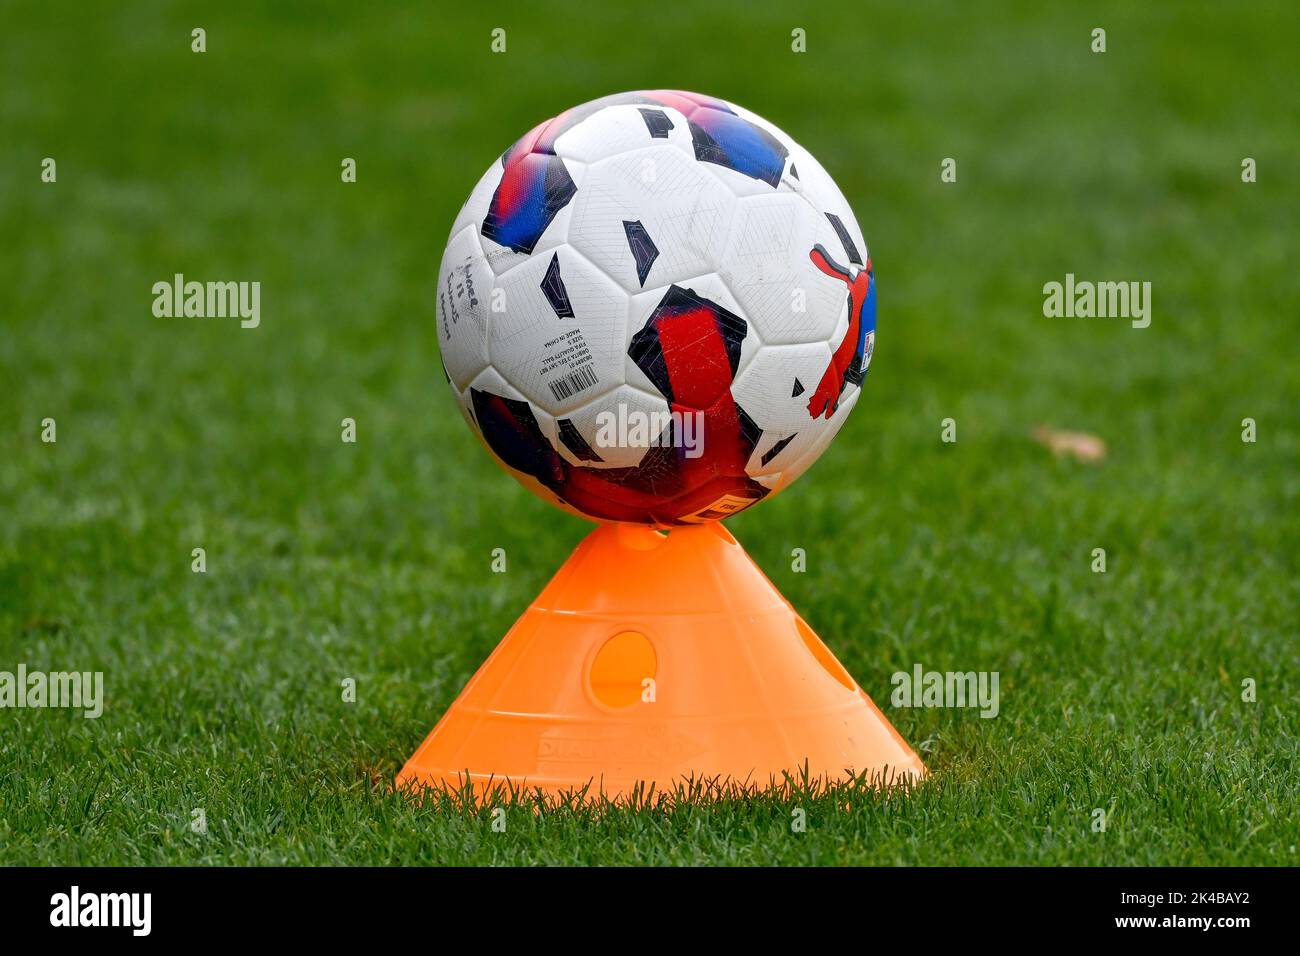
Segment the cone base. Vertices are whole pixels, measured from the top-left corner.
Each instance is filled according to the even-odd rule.
[[[652,785],[661,791],[691,780],[764,788],[787,778],[833,781],[863,775],[885,785],[923,778],[923,763],[832,654],[719,523],[661,533],[631,525],[601,525],[583,541],[489,657],[396,778],[398,787],[483,788],[501,786],[619,799]]]

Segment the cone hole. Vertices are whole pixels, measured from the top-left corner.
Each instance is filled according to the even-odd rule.
[[[798,633],[813,656],[822,667],[832,678],[851,691],[856,690],[855,683],[850,675],[821,640],[806,623],[802,618],[796,618],[796,626]]]
[[[619,546],[630,550],[645,551],[655,549],[667,540],[666,533],[644,526],[623,523],[619,523],[617,527],[618,541]]]
[[[647,678],[653,679],[656,673],[657,659],[653,646],[647,637],[640,632],[628,630],[614,635],[605,642],[594,657],[588,674],[591,690],[597,700],[609,707],[618,708],[628,707],[641,701],[644,690],[643,683]]]

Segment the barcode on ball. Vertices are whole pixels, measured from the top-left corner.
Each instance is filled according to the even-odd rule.
[[[566,376],[550,382],[549,386],[556,400],[563,400],[597,384],[598,379],[591,366],[583,366]]]

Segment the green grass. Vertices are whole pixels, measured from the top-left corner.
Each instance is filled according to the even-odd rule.
[[[108,701],[98,721],[63,711],[0,710],[0,864],[529,863],[1297,864],[1300,835],[1298,603],[1298,203],[1294,3],[1111,5],[1085,15],[1023,3],[979,14],[962,6],[826,4],[793,15],[778,4],[672,4],[572,14],[554,5],[412,5],[380,17],[365,4],[65,4],[18,0],[0,12],[0,669],[103,670]],[[465,681],[589,527],[529,496],[491,462],[456,415],[437,360],[432,297],[445,231],[476,178],[515,136],[563,108],[609,92],[664,85],[733,98],[779,124],[822,159],[857,209],[880,279],[880,342],[862,402],[821,462],[792,489],[728,525],[927,761],[933,777],[912,795],[797,793],[660,810],[511,812],[505,834],[480,815],[394,797],[387,785]],[[152,317],[150,285],[173,274],[262,281],[263,327]],[[1154,323],[1043,318],[1041,285],[1065,275],[1153,282]],[[1002,713],[888,708],[891,672],[926,668],[1001,672]],[[1111,451],[1098,467],[1055,460],[1027,436],[1038,423],[1097,433]],[[958,158],[958,184],[940,184],[939,161]],[[508,29],[508,53],[489,53],[489,30]],[[358,159],[359,183],[340,184],[342,157]],[[1108,53],[1089,52],[1090,29],[1108,28]],[[208,53],[188,52],[192,27],[208,29]],[[487,573],[495,547],[510,554],[509,574]],[[339,442],[342,417],[358,420],[358,444]],[[44,156],[57,158],[58,184],[38,181]],[[1108,574],[1089,572],[1092,548],[1108,550]],[[190,573],[190,550],[207,549],[208,574]],[[958,420],[958,443],[939,442],[942,418]],[[790,53],[792,27],[807,29],[808,53]],[[1258,160],[1258,184],[1239,181],[1244,156]],[[57,419],[58,444],[39,441],[44,417]],[[1093,808],[1112,810],[1105,833],[1091,832]],[[807,549],[808,573],[790,570],[791,548]],[[808,811],[807,833],[790,832],[794,805]],[[192,809],[206,810],[208,834],[189,832]],[[1245,416],[1258,421],[1258,443],[1239,440]],[[358,680],[356,704],[339,699],[342,678]],[[1242,679],[1257,681],[1258,701],[1242,702]]]

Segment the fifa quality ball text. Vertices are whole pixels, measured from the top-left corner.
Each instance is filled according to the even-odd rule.
[[[437,326],[444,367],[462,414],[503,466],[545,500],[593,519],[669,526],[726,518],[789,485],[822,454],[853,408],[872,357],[875,328],[875,285],[865,240],[844,196],[818,162],[780,129],[738,106],[689,92],[656,91],[614,95],[574,108],[534,128],[495,161],[474,189],[452,227],[437,282]]]

